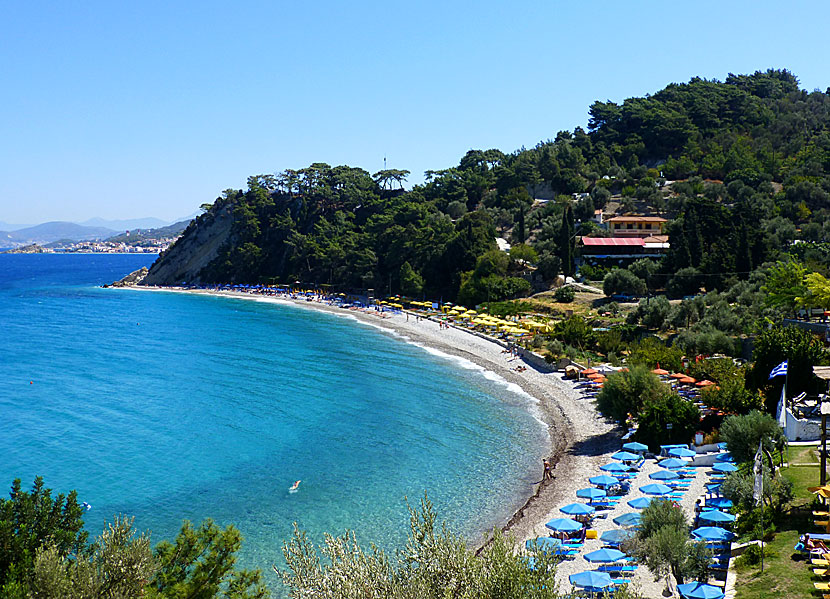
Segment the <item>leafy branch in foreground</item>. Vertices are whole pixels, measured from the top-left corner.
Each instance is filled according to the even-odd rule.
[[[491,542],[477,554],[468,548],[463,538],[450,532],[446,524],[436,525],[437,516],[431,503],[425,495],[417,508],[410,507],[410,531],[406,546],[391,559],[382,549],[372,545],[366,550],[359,545],[353,531],[336,538],[328,534],[318,551],[304,532],[295,527],[293,538],[282,546],[287,565],[285,572],[274,568],[288,587],[292,597],[321,599],[378,598],[422,599],[456,597],[471,599],[497,597],[518,597],[549,599],[561,597],[555,583],[555,557],[534,551],[531,556],[516,553],[514,541],[497,532]]]

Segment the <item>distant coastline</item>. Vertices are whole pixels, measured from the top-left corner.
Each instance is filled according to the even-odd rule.
[[[383,317],[372,311],[348,310],[319,301],[310,301],[283,296],[266,296],[241,292],[146,286],[129,286],[133,289],[206,295],[267,303],[291,304],[340,316],[350,317],[365,324],[384,329],[399,336],[402,340],[470,361],[516,386],[536,400],[538,409],[533,415],[540,419],[548,429],[548,445],[540,449],[540,455],[550,460],[554,468],[554,480],[541,483],[542,463],[540,458],[538,472],[528,473],[531,480],[539,479],[524,493],[526,499],[507,521],[489,523],[494,527],[511,534],[520,542],[538,535],[557,507],[573,496],[580,483],[580,474],[596,468],[605,461],[604,454],[619,445],[612,426],[597,414],[592,403],[582,398],[560,373],[541,370],[529,362],[509,357],[500,341],[478,335],[459,327],[440,328],[437,322],[425,318],[417,319],[414,313],[384,313]],[[520,373],[513,369],[520,363],[527,369]],[[478,541],[473,544],[479,548],[484,541]]]

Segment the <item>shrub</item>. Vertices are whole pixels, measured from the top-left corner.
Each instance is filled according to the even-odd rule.
[[[646,282],[648,282],[650,276],[657,272],[658,264],[654,260],[647,258],[642,258],[632,263],[628,268],[629,271],[636,276]]]
[[[554,298],[557,302],[564,303],[569,303],[573,301],[575,297],[575,291],[572,287],[564,286],[556,289],[554,293]]]
[[[527,263],[535,264],[539,259],[536,250],[526,244],[517,244],[512,246],[509,252],[510,259],[516,261],[522,260]]]
[[[610,296],[618,294],[641,296],[645,294],[647,290],[645,282],[627,270],[617,269],[608,273],[603,280],[603,292],[606,296]]]
[[[584,264],[579,267],[579,274],[584,278],[588,280],[595,281],[602,280],[610,271],[604,267]]]
[[[637,418],[638,428],[634,438],[640,442],[647,444],[653,449],[661,445],[675,443],[689,443],[700,424],[700,412],[696,405],[682,398],[674,392],[665,391],[660,395],[645,402]]]
[[[627,371],[621,371],[610,374],[597,398],[597,408],[605,417],[610,418],[621,424],[625,423],[629,415],[635,415],[639,414],[645,402],[662,394],[668,388],[644,366],[633,366]]]
[[[576,315],[556,323],[553,331],[556,338],[561,340],[568,345],[577,346],[584,349],[591,347],[594,343],[596,335],[589,323],[583,318]]]
[[[701,393],[702,400],[706,405],[728,413],[745,414],[753,410],[763,409],[764,399],[760,392],[746,389],[743,376],[737,376],[714,385],[704,388]]]
[[[760,563],[761,551],[759,545],[755,544],[746,546],[742,554],[736,559],[735,564],[739,568],[743,567],[754,566]]]
[[[668,316],[671,308],[669,301],[665,296],[658,296],[654,298],[641,300],[636,309],[628,315],[628,321],[632,323],[640,323],[647,328],[661,330],[666,328]]]
[[[683,297],[691,295],[695,295],[700,292],[701,282],[700,272],[695,267],[687,267],[678,270],[666,285],[666,292],[673,297]]]
[[[727,443],[730,453],[738,463],[749,462],[753,460],[761,439],[764,449],[769,452],[782,449],[786,444],[786,438],[781,428],[774,417],[769,414],[754,410],[745,415],[734,415],[726,418],[720,428],[720,435],[722,440]]]
[[[677,348],[672,346],[668,346],[659,339],[652,337],[648,337],[637,342],[631,345],[628,360],[629,363],[643,365],[653,369],[659,366],[664,369],[677,372],[681,370],[683,353]]]
[[[674,344],[688,355],[705,355],[722,354],[733,356],[740,354],[740,340],[736,338],[731,337],[722,331],[708,328],[702,329],[682,331],[675,339]]]

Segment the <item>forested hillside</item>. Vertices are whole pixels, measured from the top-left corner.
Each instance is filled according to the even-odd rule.
[[[506,154],[496,149],[468,151],[456,166],[426,173],[426,182],[405,192],[406,170],[387,170],[372,174],[358,168],[317,164],[302,169],[249,177],[247,190],[226,190],[191,226],[160,262],[174,260],[192,238],[222,214],[232,217],[230,236],[205,267],[185,275],[187,282],[303,282],[449,299],[472,303],[524,294],[561,274],[572,275],[576,235],[603,234],[591,220],[595,209],[660,214],[669,219],[670,251],[652,277],[660,286],[684,268],[709,291],[748,277],[755,267],[775,258],[797,238],[806,242],[799,249],[801,259],[824,265],[830,228],[830,92],[800,90],[796,77],[784,69],[746,75],[730,75],[723,82],[696,78],[620,104],[596,101],[589,109],[588,130],[563,131],[533,148]],[[515,245],[509,257],[497,249],[495,237],[503,236]]]

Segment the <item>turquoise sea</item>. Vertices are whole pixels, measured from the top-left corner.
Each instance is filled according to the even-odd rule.
[[[184,518],[197,522],[207,517],[239,526],[245,538],[241,564],[261,567],[271,582],[270,564],[281,562],[281,540],[289,538],[294,521],[318,542],[324,532],[358,531],[358,540],[392,549],[403,543],[408,527],[404,496],[416,503],[426,490],[451,528],[474,539],[519,508],[540,475],[540,461],[548,435],[533,413],[533,400],[476,366],[429,351],[354,320],[301,307],[194,295],[98,287],[152,262],[154,255],[0,255],[0,491],[5,496],[12,480],[20,477],[27,488],[37,474],[55,491],[78,490],[80,499],[93,505],[85,520],[93,537],[114,514],[134,515],[138,529],[150,530],[155,541],[174,536]],[[297,479],[303,480],[296,494],[287,489]]]

